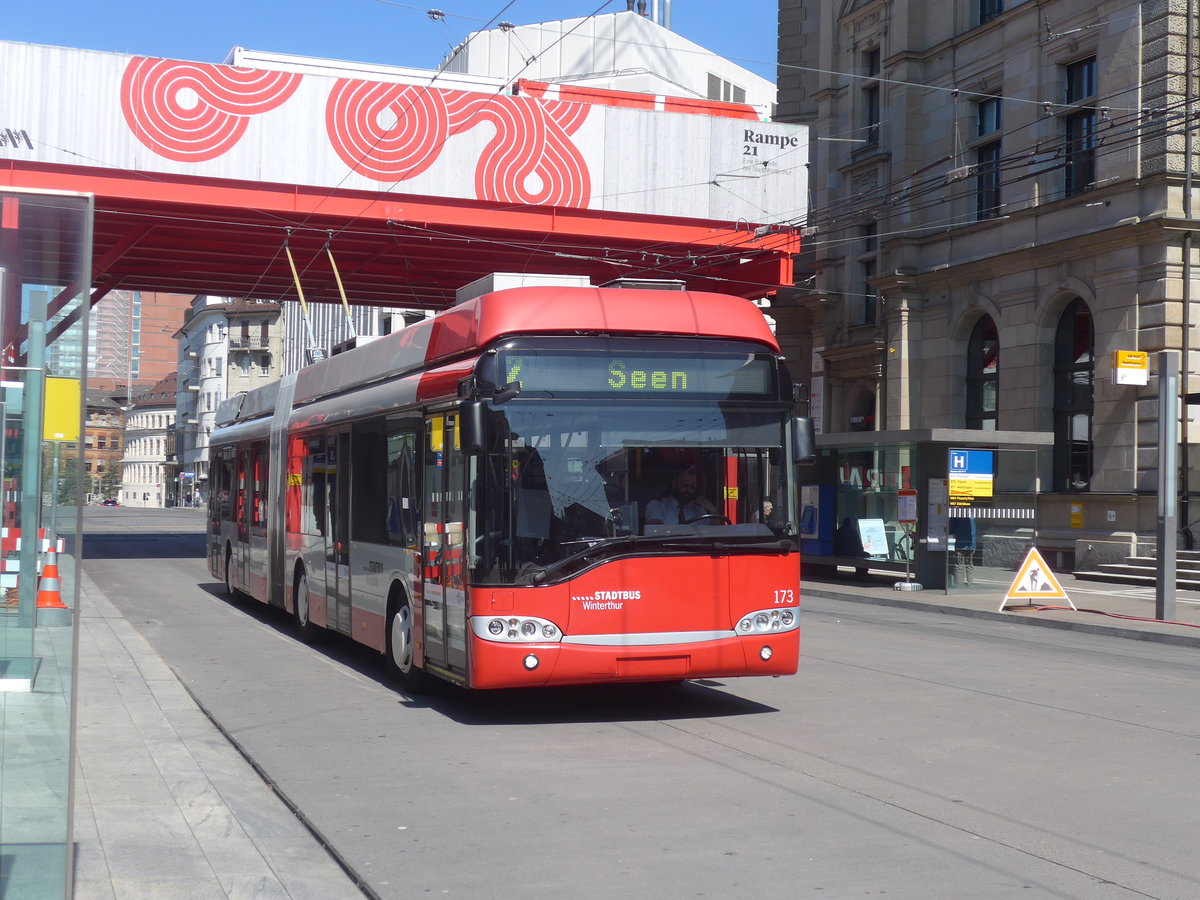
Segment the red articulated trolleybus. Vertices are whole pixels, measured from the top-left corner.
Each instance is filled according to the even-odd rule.
[[[302,640],[337,631],[385,654],[390,671],[414,691],[432,675],[472,689],[663,680],[796,673],[799,653],[799,563],[794,465],[813,454],[812,422],[792,415],[797,395],[763,314],[745,299],[709,293],[578,287],[523,287],[489,293],[223,403],[211,441],[208,556],[211,572],[229,588],[291,612]],[[711,511],[685,521],[647,521],[647,514],[684,471]]]

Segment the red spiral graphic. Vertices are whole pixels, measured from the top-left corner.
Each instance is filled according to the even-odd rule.
[[[134,57],[126,68],[122,80],[121,103],[126,123],[141,142],[159,155],[176,161],[199,162],[216,158],[231,149],[244,134],[250,117],[276,108],[293,95],[302,77],[298,74],[261,71],[208,64]]]
[[[452,133],[463,131],[481,122],[490,122],[495,128],[495,136],[481,155],[476,171],[476,194],[479,199],[501,203],[586,207],[590,202],[590,174],[582,155],[570,138],[586,119],[589,109],[583,104],[554,101],[546,102],[511,96],[480,97],[464,94],[452,114]]]
[[[429,168],[437,159],[448,138],[486,121],[496,132],[477,163],[475,183],[477,198],[493,202],[584,207],[590,202],[590,174],[581,153],[570,138],[586,120],[590,108],[586,104],[478,94],[413,86],[382,84],[344,79],[336,83],[326,106],[326,129],[335,152],[353,170],[378,181],[396,181],[414,177]]]
[[[449,132],[449,116],[444,92],[416,86],[366,82],[339,78],[330,94],[326,106],[326,127],[332,146],[340,158],[355,171],[378,181],[393,181],[411,178],[424,171],[435,162]]]

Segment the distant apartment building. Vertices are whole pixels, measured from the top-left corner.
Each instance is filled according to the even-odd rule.
[[[268,301],[238,300],[202,295],[194,298],[186,321],[176,334],[178,345],[177,407],[175,452],[168,468],[170,478],[180,487],[181,501],[206,500],[209,464],[208,448],[217,408],[221,401],[241,391],[251,390],[280,376],[283,348],[280,304]]]
[[[131,507],[160,508],[175,505],[179,489],[176,479],[172,478],[167,462],[174,453],[177,380],[174,372],[137,397],[125,417],[124,452],[121,463],[120,504]]]
[[[106,392],[89,389],[85,398],[85,411],[83,453],[85,499],[93,502],[108,499],[116,499],[121,486],[121,460],[123,451],[126,410],[118,401]]]

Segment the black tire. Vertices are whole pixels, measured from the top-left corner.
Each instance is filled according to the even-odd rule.
[[[414,662],[413,612],[411,604],[402,591],[397,590],[389,602],[386,641],[386,662],[389,676],[400,684],[406,692],[414,694],[424,693],[432,687],[433,679]]]
[[[298,575],[295,586],[293,610],[293,618],[298,638],[302,643],[311,644],[319,640],[323,634],[323,630],[314,624],[309,617],[309,594],[306,574],[302,569]]]

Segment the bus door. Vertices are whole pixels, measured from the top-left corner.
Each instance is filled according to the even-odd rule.
[[[461,672],[466,670],[466,629],[467,609],[465,583],[465,539],[467,459],[461,452],[454,414],[437,414],[426,418],[423,543],[422,554],[424,659],[428,664]]]
[[[348,635],[351,631],[351,603],[349,558],[350,546],[348,526],[350,516],[349,497],[350,432],[326,435],[326,477],[325,481],[327,526],[325,530],[325,561],[326,627]]]

